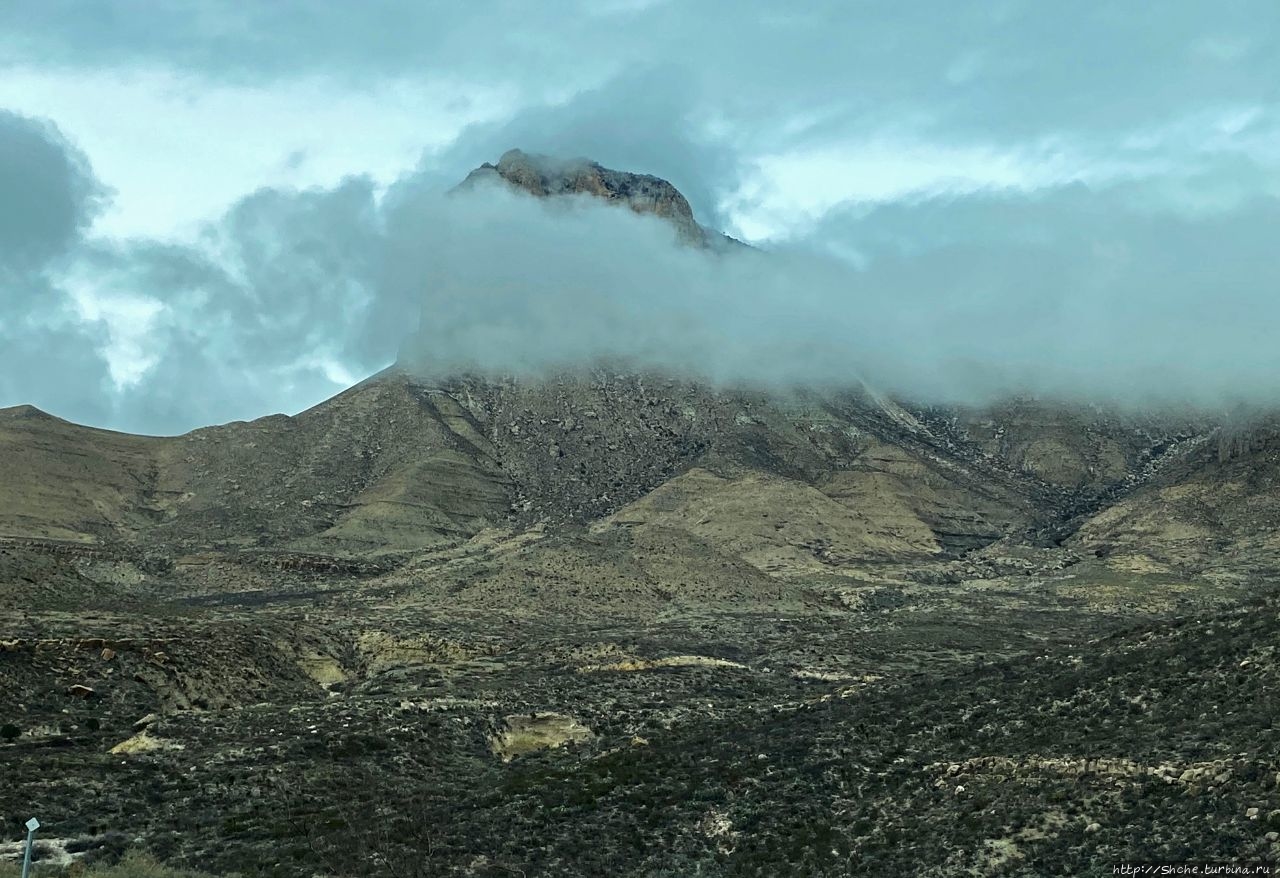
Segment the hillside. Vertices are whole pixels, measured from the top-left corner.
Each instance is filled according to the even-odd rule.
[[[988,544],[1005,535],[1050,529],[1145,479],[1154,457],[1190,436],[1182,425],[1126,430],[1116,418],[1039,406],[958,414],[908,407],[864,393],[778,397],[753,392],[716,390],[659,375],[597,371],[531,383],[467,378],[436,382],[392,369],[296,417],[275,416],[163,438],[135,437],[78,427],[27,407],[0,411],[0,437],[14,462],[0,519],[3,536],[185,549],[222,546],[346,552],[414,550],[471,537],[487,528],[601,521],[675,478],[671,488],[653,499],[674,496],[699,472],[718,479],[718,494],[741,493],[732,514],[750,517],[755,507],[775,503],[842,507],[837,528],[856,528],[860,546],[846,545],[849,558],[950,554]],[[872,530],[890,542],[876,549]]]

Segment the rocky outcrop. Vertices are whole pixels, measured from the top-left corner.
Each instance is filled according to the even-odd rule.
[[[491,751],[506,763],[516,757],[539,750],[556,749],[568,744],[579,744],[592,740],[595,736],[591,730],[579,722],[576,718],[551,712],[544,712],[527,715],[514,715],[506,717],[502,727],[491,739]]]
[[[637,213],[655,215],[674,224],[682,241],[695,246],[717,248],[742,244],[734,239],[703,227],[695,220],[691,206],[681,192],[669,182],[656,176],[616,171],[584,158],[563,160],[513,149],[503,154],[496,165],[486,162],[471,172],[459,188],[464,189],[486,181],[500,181],[537,197],[585,195],[625,205]]]

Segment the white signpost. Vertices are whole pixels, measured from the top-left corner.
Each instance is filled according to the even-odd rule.
[[[36,831],[40,825],[39,821],[34,817],[26,822],[27,833],[26,846],[22,871],[22,878],[28,878],[32,853],[34,836]]]

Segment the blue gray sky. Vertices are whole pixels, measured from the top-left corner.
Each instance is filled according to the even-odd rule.
[[[1268,0],[1043,3],[1038,0],[771,3],[638,0],[449,3],[186,0],[13,0],[0,6],[0,405],[31,403],[81,423],[157,434],[307,407],[387,364],[404,348],[436,369],[522,370],[571,365],[609,351],[731,382],[837,384],[857,380],[923,399],[980,402],[1014,391],[1120,403],[1274,404],[1280,396],[1280,268],[1280,7]],[[685,192],[701,220],[760,246],[763,253],[718,260],[680,249],[654,222],[588,204],[562,210],[487,191],[464,201],[441,196],[470,169],[514,146],[661,175]]]

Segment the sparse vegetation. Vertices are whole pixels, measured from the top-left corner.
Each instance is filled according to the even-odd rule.
[[[185,743],[187,750],[152,751],[112,763],[93,747],[39,752],[13,763],[15,790],[44,790],[54,831],[94,832],[77,793],[60,799],[42,784],[48,773],[96,786],[94,811],[121,815],[159,857],[220,872],[253,864],[264,874],[526,875],[826,875],[904,873],[1023,875],[1104,875],[1119,860],[1267,859],[1279,850],[1267,836],[1280,816],[1280,762],[1268,742],[1280,704],[1280,678],[1272,645],[1280,640],[1280,603],[1264,597],[1237,609],[1133,626],[1093,645],[1055,646],[1037,655],[898,674],[839,693],[799,682],[757,691],[762,675],[734,668],[685,666],[611,675],[525,671],[524,684],[542,690],[535,698],[572,702],[598,737],[555,749],[529,751],[505,764],[489,751],[497,726],[495,712],[384,699],[340,698],[220,712],[176,714],[156,722],[153,734]],[[668,721],[659,710],[609,717],[628,690],[676,706]],[[506,703],[534,694],[511,677]],[[464,683],[492,693],[492,678]],[[18,800],[0,793],[7,814]]]
[[[167,867],[145,852],[130,851],[114,864],[85,866],[81,864],[64,867],[52,867],[38,864],[32,874],[44,878],[211,878],[206,873]],[[12,864],[0,862],[0,878],[20,878],[21,868]]]

